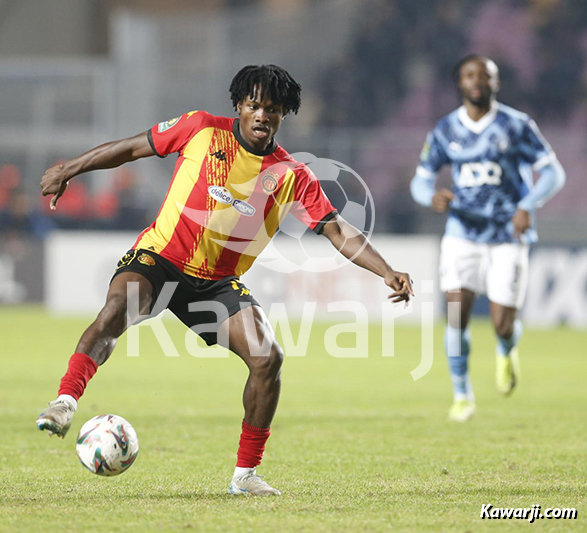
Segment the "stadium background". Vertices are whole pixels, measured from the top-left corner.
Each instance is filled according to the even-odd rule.
[[[299,115],[288,119],[278,138],[290,152],[305,151],[349,165],[365,180],[375,198],[377,234],[440,236],[443,225],[439,216],[414,204],[409,194],[409,185],[427,129],[458,104],[450,73],[457,58],[470,51],[491,54],[500,65],[502,82],[500,100],[533,115],[556,151],[570,178],[564,190],[539,213],[540,246],[534,252],[529,320],[546,325],[566,322],[578,327],[587,324],[587,301],[582,287],[587,275],[585,220],[587,204],[583,183],[587,144],[586,58],[587,50],[587,6],[581,1],[534,0],[526,1],[425,0],[419,3],[399,0],[197,1],[147,1],[3,1],[0,44],[0,267],[0,303],[41,302],[48,287],[44,286],[42,243],[57,229],[137,232],[151,222],[166,189],[173,161],[150,160],[108,172],[94,173],[71,183],[55,214],[48,214],[48,202],[40,197],[37,184],[45,168],[103,142],[144,131],[153,124],[195,108],[232,115],[227,88],[232,75],[244,64],[272,62],[287,67],[303,86],[303,105]],[[547,317],[532,310],[549,309]]]
[[[584,532],[586,410],[585,328],[587,324],[587,201],[583,183],[587,145],[587,5],[581,0],[206,0],[0,0],[0,465],[0,531],[164,531],[188,528],[205,531],[480,531],[495,525],[479,519],[480,505],[577,507],[579,520],[532,524],[545,532],[562,525]],[[376,238],[389,246],[389,260],[398,268],[436,270],[437,247],[445,219],[415,205],[408,188],[426,133],[435,120],[459,105],[450,75],[456,60],[470,51],[491,54],[501,67],[501,100],[534,116],[568,173],[567,187],[539,212],[540,244],[533,249],[530,297],[525,310],[526,333],[522,343],[522,382],[512,398],[499,398],[493,385],[495,336],[486,317],[473,322],[472,377],[478,400],[478,415],[466,426],[446,423],[451,394],[442,342],[441,297],[424,294],[417,275],[418,305],[435,301],[434,364],[428,375],[414,382],[411,373],[421,361],[421,325],[401,316],[394,329],[374,323],[369,327],[369,352],[354,360],[331,357],[323,347],[329,322],[316,322],[305,357],[286,357],[281,401],[261,473],[285,494],[279,501],[231,502],[224,493],[234,461],[245,367],[236,359],[193,358],[186,352],[186,329],[170,320],[166,327],[181,357],[166,357],[149,327],[140,329],[140,357],[125,357],[126,338],[87,389],[68,438],[49,440],[34,429],[34,419],[53,394],[75,342],[93,315],[76,307],[87,300],[99,305],[114,262],[156,212],[168,184],[173,158],[139,161],[121,169],[93,173],[73,181],[54,214],[39,193],[39,180],[47,167],[105,141],[131,135],[194,108],[232,115],[227,85],[243,64],[271,62],[285,66],[303,86],[301,114],[288,117],[277,138],[291,152],[304,151],[349,165],[368,183],[376,202]],[[101,412],[118,413],[132,421],[141,438],[141,456],[128,474],[107,480],[90,475],[78,465],[72,448],[82,423]],[[333,273],[326,284],[311,274],[292,287],[297,304],[309,294],[325,301],[347,300],[351,289],[374,307],[382,298],[355,284],[358,268],[347,279]],[[338,342],[353,347],[354,335],[345,332]],[[365,274],[364,280],[381,290],[379,279]],[[517,521],[501,522],[501,528],[514,529]],[[257,296],[260,288],[252,278],[249,284]],[[252,268],[263,279],[263,268]]]

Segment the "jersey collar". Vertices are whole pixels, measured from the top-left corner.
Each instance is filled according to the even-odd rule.
[[[464,105],[458,109],[458,117],[461,123],[468,129],[475,134],[479,134],[485,130],[496,118],[498,111],[499,104],[495,101],[493,101],[489,110],[482,118],[477,121],[475,121],[469,117]]]
[[[238,118],[234,120],[232,131],[234,135],[239,143],[249,152],[255,155],[260,156],[266,156],[272,154],[277,148],[277,144],[274,138],[271,141],[268,146],[265,150],[259,150],[253,147],[245,141],[240,133],[239,124],[239,120]]]

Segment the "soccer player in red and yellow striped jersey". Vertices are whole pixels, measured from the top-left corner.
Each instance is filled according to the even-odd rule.
[[[306,166],[298,163],[273,140],[264,150],[256,149],[241,136],[239,119],[212,116],[204,111],[193,111],[172,120],[153,127],[148,133],[149,144],[157,155],[164,157],[171,153],[179,153],[169,190],[155,222],[140,235],[134,247],[150,249],[169,260],[183,272],[201,279],[218,280],[233,275],[240,276],[249,269],[255,259],[272,238],[280,223],[290,210],[312,229],[334,215],[334,209],[322,191],[316,178]],[[258,132],[269,126],[256,125]]]
[[[229,488],[231,494],[277,495],[281,494],[255,474],[260,463],[279,398],[283,352],[262,309],[240,279],[273,236],[284,217],[290,213],[317,233],[325,235],[346,258],[378,275],[392,288],[391,301],[408,301],[413,293],[409,275],[394,271],[365,238],[363,234],[340,217],[320,187],[319,181],[305,165],[296,162],[274,139],[286,114],[299,110],[301,88],[284,69],[271,65],[244,67],[234,78],[229,89],[238,118],[217,117],[203,111],[193,111],[162,123],[137,136],[101,145],[70,161],[47,170],[41,182],[43,195],[53,195],[50,206],[54,210],[70,179],[89,170],[112,168],[143,157],[178,154],[172,180],[155,222],[141,233],[131,250],[121,259],[110,285],[105,306],[80,339],[59,389],[59,396],[37,419],[38,428],[65,437],[83,391],[99,366],[107,360],[124,330],[151,312],[168,281],[179,284],[166,306],[189,327],[197,330],[208,344],[222,343],[242,358],[250,370],[243,397],[245,412],[234,475]],[[132,311],[127,303],[127,283],[138,283],[138,310]],[[193,303],[222,304],[224,312],[193,311]]]

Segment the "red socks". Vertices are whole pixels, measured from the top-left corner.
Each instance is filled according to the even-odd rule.
[[[93,377],[97,370],[98,366],[96,362],[87,355],[82,353],[76,353],[71,356],[69,362],[68,369],[61,381],[58,393],[59,395],[63,394],[70,395],[77,400],[82,396],[89,380]]]
[[[270,428],[259,428],[249,425],[243,419],[242,426],[242,431],[239,444],[239,448],[237,452],[237,467],[250,468],[254,468],[260,464],[265,448],[265,444],[270,434]]]
[[[64,394],[69,395],[78,400],[83,394],[88,382],[96,373],[98,366],[96,362],[87,355],[82,353],[75,353],[70,358],[67,372],[62,379],[58,393],[59,395]],[[246,468],[254,468],[260,464],[265,448],[266,442],[270,435],[270,428],[258,428],[250,425],[243,420],[242,425],[242,429],[237,456],[237,467]]]

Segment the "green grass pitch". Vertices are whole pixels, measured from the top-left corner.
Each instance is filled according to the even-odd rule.
[[[404,326],[395,330],[396,356],[381,357],[381,328],[371,327],[368,359],[336,359],[324,353],[323,336],[327,325],[315,325],[308,357],[285,358],[281,401],[260,473],[284,493],[281,498],[231,498],[226,492],[234,464],[242,414],[241,397],[247,369],[235,356],[223,360],[190,357],[184,346],[185,329],[180,323],[167,323],[181,357],[166,358],[150,329],[142,328],[140,357],[127,357],[124,336],[111,359],[89,385],[67,439],[49,438],[35,429],[34,419],[54,394],[78,338],[90,319],[55,319],[35,308],[0,308],[1,365],[0,370],[0,531],[299,531],[482,531],[526,527],[541,531],[570,530],[587,531],[585,496],[587,492],[587,404],[585,334],[564,328],[551,331],[527,330],[521,346],[522,380],[512,397],[500,398],[494,387],[494,339],[488,322],[473,323],[472,377],[477,396],[477,415],[466,425],[446,422],[451,397],[448,374],[442,348],[442,325],[435,329],[435,357],[432,371],[415,383],[409,373],[419,363],[420,329]],[[107,411],[126,417],[138,432],[141,450],[131,470],[116,478],[100,478],[83,469],[73,451],[77,432],[85,420]],[[478,517],[483,503],[507,507],[577,507],[577,520],[544,520],[531,524],[523,520],[482,520]]]

